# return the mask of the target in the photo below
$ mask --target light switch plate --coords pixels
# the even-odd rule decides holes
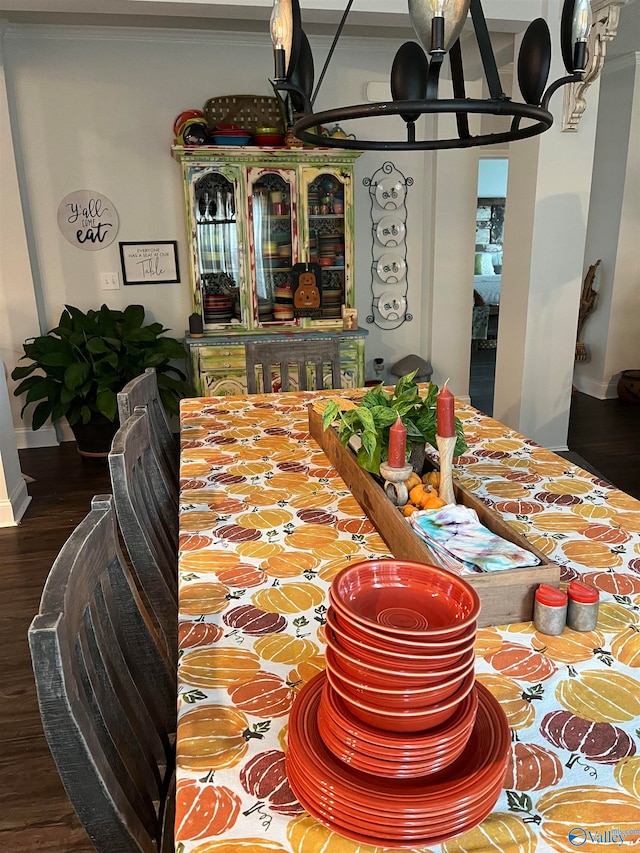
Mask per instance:
[[[119,273],[115,272],[110,272],[108,273],[101,273],[100,279],[101,290],[115,290],[120,289]]]

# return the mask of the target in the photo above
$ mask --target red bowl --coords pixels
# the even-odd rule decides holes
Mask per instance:
[[[412,688],[425,687],[442,682],[457,674],[461,674],[471,665],[475,658],[475,652],[473,648],[464,653],[453,665],[439,669],[427,669],[415,671],[410,669],[386,668],[379,664],[379,657],[373,655],[367,660],[363,655],[351,653],[343,647],[333,631],[329,628],[326,632],[327,647],[331,649],[336,658],[338,664],[347,676],[357,681],[361,681],[373,687],[377,686],[383,688],[396,688],[407,687]]]
[[[440,725],[424,732],[414,732],[409,734],[384,731],[368,725],[351,713],[340,697],[331,687],[325,676],[321,701],[329,710],[331,723],[349,737],[351,743],[358,746],[362,752],[374,755],[401,755],[414,756],[426,754],[454,744],[461,740],[467,741],[475,723],[478,706],[478,692],[475,688],[461,702],[450,718]]]
[[[326,668],[338,678],[346,691],[367,703],[399,710],[418,709],[444,702],[458,690],[468,678],[474,679],[474,657],[462,672],[450,676],[438,683],[426,686],[410,687],[404,685],[397,687],[371,685],[364,681],[351,678],[340,665],[332,649],[326,648]]]
[[[327,625],[336,637],[340,646],[352,654],[361,655],[366,662],[374,665],[379,664],[388,668],[399,667],[406,670],[425,672],[448,668],[460,662],[464,654],[475,647],[475,631],[461,644],[446,652],[422,653],[417,654],[395,643],[381,644],[356,631],[352,625],[342,620],[330,606],[326,615]]]
[[[373,644],[380,648],[386,648],[392,651],[400,651],[415,655],[434,655],[444,652],[454,651],[463,643],[475,636],[477,629],[476,620],[461,630],[453,637],[426,640],[417,637],[412,640],[406,637],[392,636],[354,619],[352,614],[336,603],[335,597],[329,588],[329,603],[341,624],[354,636],[365,642]]]
[[[405,732],[413,732],[427,730],[443,723],[452,716],[461,700],[473,689],[474,683],[473,677],[445,702],[417,709],[405,710],[390,709],[365,702],[350,693],[331,671],[327,670],[326,675],[331,687],[336,691],[352,714],[365,723],[386,731]]]
[[[476,622],[480,611],[480,600],[474,589],[463,579],[441,568],[411,561],[391,560],[369,560],[343,568],[334,579],[331,586],[331,594],[336,607],[358,623],[387,635],[405,639],[414,642],[455,638],[468,626]]]
[[[282,145],[284,138],[284,134],[254,134],[254,142],[260,146],[278,146]]]
[[[475,673],[473,663],[466,672],[445,682],[415,691],[390,690],[373,687],[348,678],[336,663],[331,651],[327,649],[327,670],[336,679],[350,700],[360,703],[373,709],[400,713],[424,711],[436,709],[449,701],[453,697],[466,688],[470,689],[475,679]]]

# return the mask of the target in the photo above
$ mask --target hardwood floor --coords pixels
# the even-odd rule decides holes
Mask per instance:
[[[72,442],[55,447],[20,452],[22,471],[36,480],[28,486],[33,499],[19,527],[0,529],[0,651],[3,679],[0,691],[0,852],[5,853],[88,853],[93,850],[66,797],[42,732],[28,649],[27,629],[38,608],[41,591],[52,563],[65,540],[89,510],[92,496],[110,491],[108,471],[105,464],[84,462],[78,455]],[[640,406],[628,405],[616,400],[602,401],[578,393],[573,397],[568,445],[617,486],[640,499]]]
[[[626,403],[616,399],[602,401],[576,391],[572,397],[568,435],[568,449],[578,455],[587,463],[588,469],[598,473],[606,480],[626,492],[640,499],[640,406]],[[492,415],[493,407],[496,348],[476,348],[472,350],[470,368],[470,394],[472,405],[486,414]]]

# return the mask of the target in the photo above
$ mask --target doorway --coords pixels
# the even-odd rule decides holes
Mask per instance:
[[[493,405],[502,277],[504,221],[505,217],[508,167],[507,158],[492,157],[479,159],[473,286],[474,305],[471,334],[470,395],[472,405],[488,415],[493,415]]]

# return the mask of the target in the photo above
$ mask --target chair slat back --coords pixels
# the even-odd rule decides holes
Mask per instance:
[[[177,638],[177,560],[178,538],[178,505],[160,470],[157,458],[151,446],[148,411],[138,408],[116,433],[108,458],[114,499],[121,532],[137,578],[157,622],[164,635],[168,652],[175,658]]]
[[[158,462],[167,482],[177,498],[179,479],[179,449],[177,440],[172,432],[161,400],[155,368],[147,368],[144,372],[127,383],[117,396],[119,417],[121,426],[125,424],[126,420],[133,414],[136,408],[146,408],[149,416],[149,426],[152,446],[158,458]]]
[[[325,373],[325,364],[330,366],[332,386],[335,390],[341,388],[340,354],[339,349],[340,343],[338,338],[300,341],[290,340],[285,342],[271,341],[254,341],[245,343],[247,386],[249,393],[257,393],[258,387],[256,376],[256,368],[261,371],[263,392],[272,393],[272,367],[276,366],[280,372],[281,391],[291,391],[290,374],[290,366],[294,365],[297,369],[299,390],[308,390],[308,368],[312,367],[313,376],[312,385],[317,390],[324,389]]]
[[[29,642],[43,727],[65,789],[95,848],[102,853],[158,853],[163,816],[161,807],[172,768],[172,748],[169,733],[175,731],[175,670],[154,634],[153,626],[118,546],[112,496],[99,496],[92,501],[92,510],[67,540],[53,565],[43,591],[39,612],[29,628]]]

